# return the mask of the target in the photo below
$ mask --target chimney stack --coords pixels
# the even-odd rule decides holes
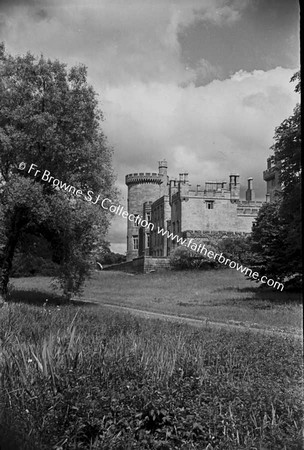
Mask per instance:
[[[247,202],[254,201],[255,199],[255,193],[253,189],[253,178],[251,177],[249,178],[248,179],[248,188],[246,192],[246,200]]]
[[[239,200],[240,196],[240,189],[239,174],[231,174],[230,177],[229,188],[230,192],[230,196],[231,200]]]

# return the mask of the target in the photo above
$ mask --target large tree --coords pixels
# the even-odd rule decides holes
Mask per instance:
[[[88,191],[92,191],[92,203],[97,196],[115,198],[114,180],[111,163],[112,152],[101,129],[102,116],[94,90],[87,82],[86,68],[81,65],[67,69],[65,64],[42,57],[38,59],[29,53],[24,56],[13,57],[5,52],[4,45],[0,44],[0,295],[5,298],[14,253],[18,242],[30,233],[43,236],[51,242],[55,259],[61,264],[59,278],[67,296],[78,291],[89,272],[91,251],[104,239],[109,223],[109,217],[100,206],[89,202]],[[77,197],[74,191],[57,188],[42,175],[46,169],[56,179],[83,191]],[[32,163],[36,166],[29,171]]]
[[[274,159],[280,170],[280,176],[281,190],[274,203],[264,205],[259,212],[252,234],[252,249],[256,255],[256,270],[260,270],[260,275],[265,274],[281,280],[289,280],[291,284],[298,284],[301,279],[302,268],[301,245],[302,240],[301,229],[301,175],[302,171],[301,164],[301,111],[300,104],[297,104],[291,116],[280,124],[275,130],[274,143],[271,148],[274,153]],[[293,82],[297,81],[295,91],[300,93],[301,89],[300,71],[291,78]]]

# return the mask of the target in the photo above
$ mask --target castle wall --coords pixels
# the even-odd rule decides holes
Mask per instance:
[[[115,264],[104,268],[104,270],[119,271],[129,273],[148,273],[151,271],[159,271],[166,270],[170,269],[170,265],[169,258],[161,257],[157,258],[146,256],[142,256],[133,259],[132,261]]]
[[[222,199],[215,199],[212,203],[212,209],[208,209],[208,207],[210,200],[204,199],[197,197],[193,197],[181,202],[181,211],[182,229],[185,230],[190,229],[212,231],[220,231],[251,232],[252,224],[257,214],[258,208],[255,206],[238,208],[238,203],[231,203],[230,200]]]
[[[167,180],[167,161],[159,161],[159,173],[139,173],[126,175],[126,183],[128,187],[128,213],[137,214],[148,222],[154,225],[154,229],[149,230],[128,220],[127,262],[142,255],[157,257],[169,255],[172,250],[179,245],[176,240],[168,239],[157,232],[158,228],[165,230],[181,238],[186,230],[196,230],[202,236],[207,233],[251,233],[252,225],[263,202],[255,201],[252,178],[248,178],[248,188],[246,192],[246,201],[240,201],[240,183],[238,174],[230,174],[229,183],[225,181],[208,181],[202,189],[200,184],[194,190],[189,183],[187,173],[179,174],[179,180]],[[269,167],[270,171],[264,178],[273,178],[275,174],[273,169]],[[134,249],[133,242],[138,235],[138,246]]]
[[[169,196],[165,195],[153,203],[151,209],[151,220],[155,227],[151,234],[150,256],[156,257],[159,256],[167,256],[167,238],[157,233],[158,229],[167,230],[167,221],[170,220],[171,214],[171,210],[169,202]]]
[[[148,220],[147,214],[143,204],[146,202],[152,202],[164,195],[168,194],[168,179],[166,169],[166,161],[161,161],[159,167],[159,173],[137,173],[126,175],[126,183],[128,187],[128,202],[127,209],[130,214],[138,215],[143,219]],[[146,237],[144,233],[139,233],[140,225],[135,222],[128,220],[127,225],[127,262],[140,255],[139,251],[141,250],[141,254],[145,252],[145,248]]]
[[[274,201],[276,197],[281,191],[281,185],[280,178],[281,166],[280,162],[276,161],[274,156],[272,156],[267,159],[267,169],[263,173],[263,178],[267,184],[267,188],[266,201]]]

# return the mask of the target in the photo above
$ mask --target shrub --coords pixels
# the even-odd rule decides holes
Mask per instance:
[[[13,258],[11,275],[14,277],[31,276],[35,275],[52,276],[52,277],[57,275],[59,265],[52,260],[52,252],[50,244],[41,236],[36,236],[29,233],[24,233]]]
[[[219,241],[218,246],[218,250],[224,254],[226,258],[238,262],[249,264],[252,257],[251,247],[250,240],[250,236],[246,235],[244,236],[240,236],[224,238]]]
[[[204,270],[213,269],[218,267],[219,263],[213,260],[211,260],[202,254],[192,251],[187,248],[180,246],[171,252],[170,259],[170,264],[174,269],[179,270],[199,269]]]
[[[21,253],[19,253],[14,256],[11,277],[29,277],[34,275],[51,276],[56,276],[59,266],[55,263],[49,259],[44,258],[40,256]]]

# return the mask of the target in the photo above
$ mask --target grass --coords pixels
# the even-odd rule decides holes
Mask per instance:
[[[300,295],[293,292],[282,292],[267,288],[261,288],[256,284],[247,280],[243,275],[234,270],[218,270],[216,271],[201,271],[154,273],[143,275],[133,275],[117,272],[95,272],[85,287],[84,298],[93,300],[103,304],[108,303],[136,308],[155,312],[228,323],[249,325],[257,328],[276,329],[299,334],[303,326],[302,319],[302,307]],[[53,298],[59,295],[52,293],[48,286],[49,279],[42,277],[17,279],[13,281],[16,291],[12,293],[12,298],[16,300],[26,298],[30,289],[35,297],[42,297],[42,302],[47,298]]]
[[[0,310],[0,395],[0,445],[2,450],[67,450],[86,449],[143,450],[150,449],[169,450],[176,449],[231,450],[235,449],[284,450],[297,450],[302,448],[301,420],[302,416],[301,387],[301,344],[290,338],[261,336],[256,334],[207,329],[198,330],[184,325],[145,320],[112,312],[103,307],[63,305],[59,307],[10,303]],[[147,283],[148,277],[130,277],[130,283]]]

